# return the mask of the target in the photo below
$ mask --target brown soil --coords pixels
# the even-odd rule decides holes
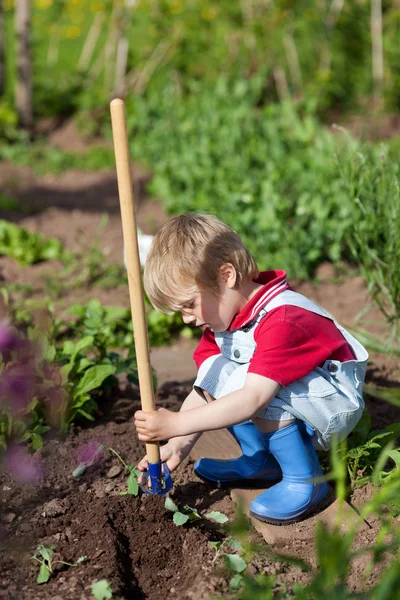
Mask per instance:
[[[93,581],[108,579],[115,598],[205,600],[215,594],[228,598],[232,596],[229,586],[230,574],[224,569],[222,560],[213,565],[214,552],[208,541],[223,539],[223,531],[207,519],[181,528],[174,525],[171,513],[164,510],[162,499],[152,496],[119,495],[126,486],[126,471],[110,472],[111,467],[121,465],[112,453],[99,465],[78,478],[73,477],[77,450],[87,441],[96,440],[117,450],[128,464],[136,464],[143,454],[143,445],[137,439],[132,417],[140,405],[138,390],[122,381],[119,390],[101,402],[98,419],[92,424],[74,427],[63,440],[51,435],[38,453],[43,466],[43,476],[39,487],[23,487],[3,472],[1,489],[4,550],[1,554],[0,597],[9,600],[90,600]],[[26,207],[25,215],[5,215],[31,230],[59,237],[69,250],[82,250],[79,233],[89,247],[96,239],[101,216],[105,212],[110,216],[98,242],[109,260],[122,262],[122,240],[116,182],[113,171],[98,173],[71,172],[58,177],[35,177],[29,169],[2,164],[0,168],[0,185],[6,194],[9,189]],[[358,314],[370,301],[363,281],[358,277],[341,275],[329,265],[322,265],[318,273],[319,283],[292,283],[296,289],[318,302],[346,326],[354,326]],[[192,357],[194,341],[180,340],[169,347],[152,349],[151,359],[158,376],[157,404],[177,411],[191,385],[195,372]],[[289,591],[294,583],[306,583],[311,576],[292,564],[276,562],[272,552],[281,552],[300,557],[316,568],[312,525],[310,520],[293,526],[293,536],[272,549],[265,548],[249,564],[249,573],[274,575]],[[198,480],[193,473],[192,462],[188,460],[173,474],[174,484],[173,498],[176,503],[197,508],[201,514],[214,509],[224,513],[233,521],[235,509],[227,491],[216,489]],[[41,299],[47,292],[44,276],[49,269],[60,275],[59,265],[45,264],[22,268],[10,259],[0,256],[0,280],[4,283],[31,283],[32,289],[27,296]],[[110,290],[91,287],[65,290],[55,301],[57,311],[73,302],[96,297],[105,304],[129,306],[127,287],[123,285]],[[159,203],[145,197],[143,183],[148,176],[137,169],[136,185],[140,198],[138,221],[145,233],[153,233],[167,217]],[[58,565],[49,582],[42,585],[35,583],[39,565],[30,558],[39,544],[56,544],[56,559],[74,563],[83,555],[88,558],[76,567]],[[389,387],[400,385],[400,360],[372,354],[367,380]],[[367,406],[372,418],[373,428],[380,428],[400,420],[400,409],[367,397]],[[363,580],[361,562],[355,562],[349,580],[350,589],[359,590],[374,584],[381,566]],[[381,522],[374,516],[356,540],[356,548],[374,544]],[[378,311],[373,308],[363,320],[363,326],[375,334],[387,335],[386,326]],[[372,494],[368,486],[355,491],[350,500],[357,507]],[[259,544],[262,540],[254,531],[250,537]]]

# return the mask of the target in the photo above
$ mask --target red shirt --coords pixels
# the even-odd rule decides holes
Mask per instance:
[[[289,305],[284,305],[273,309],[264,316],[254,331],[254,339],[256,343],[256,349],[250,361],[248,372],[268,377],[285,387],[309,373],[329,359],[344,362],[355,358],[351,348],[332,320],[301,308]],[[284,290],[291,289],[286,280],[286,272],[272,270],[261,273],[256,282],[264,285],[257,293],[233,319],[228,331],[239,328],[249,323],[267,302]],[[210,356],[221,353],[212,331],[207,327],[193,355],[197,368]]]

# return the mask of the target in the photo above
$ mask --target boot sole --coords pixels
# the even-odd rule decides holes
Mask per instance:
[[[281,478],[271,479],[272,480],[252,479],[246,479],[223,481],[217,481],[209,479],[198,473],[196,469],[193,470],[197,477],[198,477],[205,482],[213,485],[219,488],[241,488],[248,489],[252,488],[257,489],[264,489],[267,487],[277,483],[281,480]]]
[[[336,498],[333,490],[330,487],[329,490],[323,499],[317,503],[313,505],[308,509],[304,512],[298,516],[287,519],[276,519],[269,517],[257,514],[250,510],[249,512],[251,517],[266,523],[279,526],[283,526],[289,524],[298,523],[328,507],[329,505],[333,503]]]

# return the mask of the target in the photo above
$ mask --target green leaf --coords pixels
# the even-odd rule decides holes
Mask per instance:
[[[90,366],[93,365],[93,361],[87,358],[88,357],[84,357],[80,359],[78,364],[77,371],[75,372],[79,373],[83,371]]]
[[[76,562],[78,564],[87,560],[87,555],[82,555],[84,556],[79,557]]]
[[[181,526],[186,523],[189,519],[189,515],[184,514],[178,511],[174,513],[173,520],[176,526]]]
[[[224,554],[224,559],[229,569],[230,569],[238,573],[240,573],[245,570],[247,565],[243,558],[242,558],[236,554]]]
[[[92,583],[91,588],[92,593],[96,600],[107,600],[112,598],[112,590],[109,583],[105,578],[96,582]]]
[[[189,515],[188,516],[190,520],[201,519],[201,516],[197,510],[197,509],[194,508],[189,506],[190,505],[184,505],[182,509],[183,514]]]
[[[244,549],[243,548],[239,541],[230,536],[225,540],[225,541],[228,546],[232,549],[236,551],[240,552]]]
[[[228,521],[228,517],[222,513],[217,511],[211,511],[211,512],[204,515],[205,518],[209,519],[222,524],[227,522]]]
[[[33,432],[32,439],[32,448],[34,452],[43,446],[43,438],[41,435],[34,433]]]
[[[82,378],[76,387],[75,392],[75,396],[86,394],[91,391],[100,387],[103,382],[107,377],[115,372],[116,367],[111,365],[96,365],[86,370]]]
[[[137,479],[134,473],[131,472],[128,478],[128,486],[127,490],[128,494],[134,495],[135,496],[138,494],[139,486]]]
[[[45,561],[50,562],[54,554],[54,551],[56,547],[55,545],[45,545],[41,544],[37,549],[42,557],[43,557]]]
[[[237,590],[241,587],[244,586],[244,578],[239,574],[241,573],[236,573],[231,579],[229,583],[229,587],[232,589]]]
[[[210,541],[209,543],[214,549],[218,550],[222,544],[222,542],[220,541]]]
[[[50,571],[48,567],[45,563],[42,563],[39,570],[39,573],[36,580],[38,584],[45,583],[49,580],[50,576]]]
[[[86,418],[91,421],[93,421],[95,420],[94,417],[87,412],[80,408],[77,411],[77,413],[79,413]]]
[[[173,502],[171,498],[167,497],[166,497],[164,505],[165,509],[174,512],[178,512],[179,509],[178,509],[177,505]]]
[[[128,469],[130,473],[132,473],[137,479],[140,476],[142,472],[134,466],[132,465],[128,465]]]
[[[75,361],[76,357],[80,351],[93,345],[94,340],[94,336],[86,336],[83,338],[77,343],[73,345],[73,350],[71,354],[70,361],[72,365]]]

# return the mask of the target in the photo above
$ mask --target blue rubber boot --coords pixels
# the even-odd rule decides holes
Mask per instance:
[[[265,487],[268,483],[278,481],[282,476],[282,472],[275,458],[265,449],[264,436],[250,420],[246,422],[227,428],[241,447],[243,455],[235,459],[225,460],[202,458],[195,463],[194,470],[198,477],[208,482],[228,487],[238,487],[242,486],[257,487]]]
[[[280,525],[301,520],[316,510],[318,506],[327,497],[329,490],[327,483],[320,480],[322,473],[317,454],[311,442],[311,438],[307,431],[304,423],[296,420],[294,423],[275,432],[263,435],[265,445],[276,459],[282,470],[283,477],[281,481],[264,492],[254,499],[250,507],[250,515],[258,519],[273,524]]]

